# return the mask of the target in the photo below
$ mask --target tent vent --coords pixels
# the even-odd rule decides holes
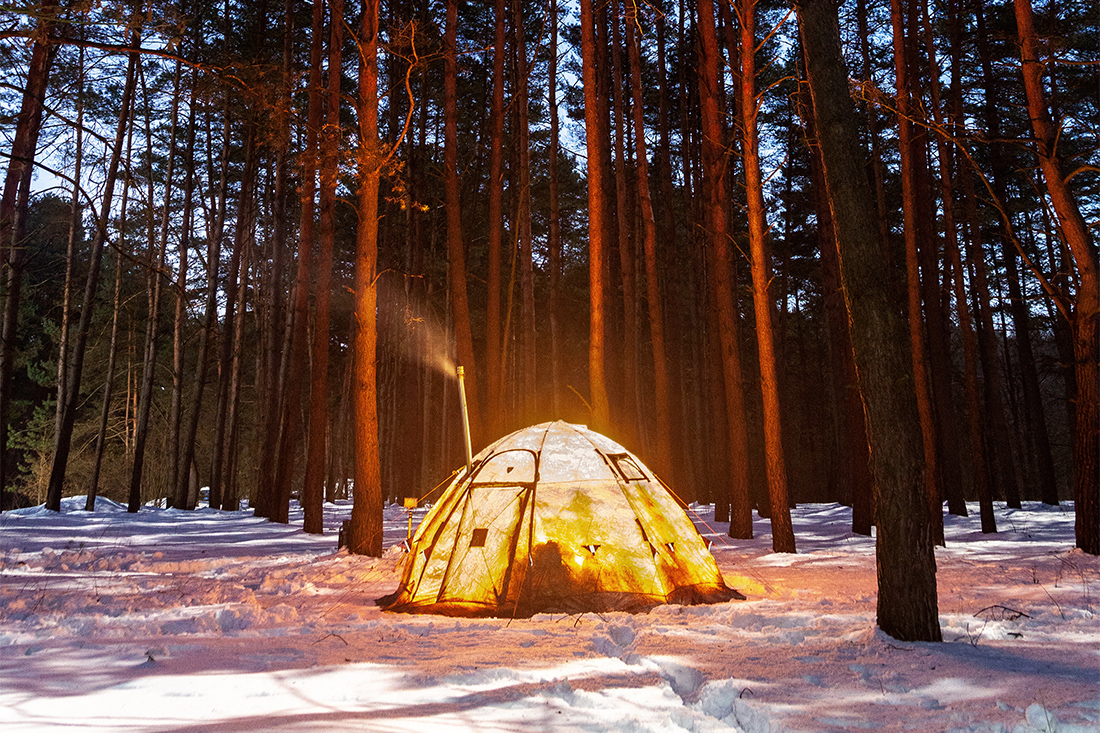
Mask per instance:
[[[667,542],[669,543],[665,543],[665,545],[668,549],[670,553],[674,553],[675,551],[674,543],[672,542]]]
[[[595,556],[596,552],[600,547],[600,545],[594,544],[590,544],[586,545],[583,545],[584,549],[590,552],[591,555]]]
[[[475,528],[472,533],[470,547],[484,547],[487,539],[488,528]]]

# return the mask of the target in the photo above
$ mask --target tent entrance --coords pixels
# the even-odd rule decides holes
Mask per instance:
[[[482,598],[494,605],[499,605],[506,597],[517,544],[529,524],[523,521],[533,488],[526,486],[475,486],[469,489],[462,507],[449,564],[441,581],[437,602],[444,603],[473,598]]]

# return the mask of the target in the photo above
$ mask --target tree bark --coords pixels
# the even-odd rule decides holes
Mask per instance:
[[[1030,0],[1013,0],[1020,43],[1022,71],[1040,167],[1059,225],[1075,264],[1078,278],[1078,289],[1073,306],[1072,320],[1077,394],[1075,416],[1074,463],[1075,533],[1077,547],[1090,555],[1100,555],[1100,408],[1100,365],[1098,361],[1098,327],[1100,323],[1100,270],[1091,233],[1068,182],[1064,161],[1058,149],[1059,131],[1050,114],[1042,81],[1043,64],[1038,55],[1038,45]]]
[[[172,502],[177,493],[176,478],[180,472],[180,448],[184,379],[184,326],[187,315],[187,275],[194,207],[196,118],[196,96],[198,71],[193,69],[191,78],[187,133],[183,162],[186,169],[183,194],[182,226],[177,254],[178,266],[175,287],[175,305],[173,323],[172,391],[168,423],[168,502]]]
[[[729,446],[730,494],[731,509],[729,536],[749,540],[753,535],[749,482],[748,447],[740,354],[738,315],[735,309],[733,279],[728,242],[726,178],[727,162],[718,101],[721,78],[713,2],[709,0],[698,0],[699,62],[699,89],[702,130],[704,184],[706,191],[707,259],[717,316]]]
[[[645,129],[642,82],[641,55],[635,28],[639,21],[637,4],[628,3],[625,31],[628,54],[633,112],[637,197],[641,214],[643,248],[645,261],[646,295],[654,375],[654,420],[656,431],[656,450],[653,465],[672,485],[676,485],[673,469],[671,425],[672,421],[664,330],[662,300],[660,291],[656,225],[650,194],[650,181]]]
[[[918,190],[916,151],[910,122],[913,94],[909,79],[910,73],[904,28],[901,0],[891,0],[891,16],[893,31],[898,127],[907,281],[909,328],[912,368],[924,453],[927,510],[937,536],[936,541],[942,543],[942,476],[940,471],[936,437],[936,426],[929,377],[927,347],[922,317],[919,260],[919,249],[930,244],[917,241],[926,228],[918,220],[917,200]]]
[[[866,425],[849,330],[849,320],[840,272],[840,253],[826,186],[824,171],[808,86],[803,77],[798,96],[798,108],[810,150],[810,171],[818,229],[817,236],[821,261],[824,315],[829,336],[829,354],[835,398],[836,426],[834,472],[838,488],[844,482],[849,483],[852,508],[852,531],[871,537],[874,521],[874,512]]]
[[[274,521],[286,524],[289,520],[289,504],[296,457],[301,435],[300,417],[302,384],[306,367],[306,351],[308,332],[310,265],[313,255],[315,197],[317,173],[317,145],[324,114],[322,74],[324,0],[314,0],[311,25],[310,67],[305,147],[301,156],[301,176],[299,185],[300,215],[299,237],[290,344],[284,392],[275,482],[269,516]]]
[[[972,173],[968,169],[962,176],[962,185],[967,224],[966,237],[966,256],[972,284],[972,295],[977,318],[977,333],[980,359],[984,376],[982,401],[986,417],[985,424],[989,446],[994,457],[988,462],[997,472],[999,483],[1006,495],[1018,495],[1015,453],[1009,443],[1010,430],[1003,402],[1005,377],[999,355],[991,304],[992,300],[978,226],[976,195]],[[962,104],[960,98],[954,103],[956,119],[962,119]]]
[[[882,145],[877,117],[873,109],[864,103],[860,105],[862,113],[867,117],[871,151],[870,158],[876,202],[877,223],[880,231],[880,238],[888,257],[889,227],[885,186],[885,175],[883,170],[881,146]],[[860,76],[862,83],[870,85],[874,83],[870,42],[872,35],[868,29],[867,8],[867,0],[856,0],[856,11],[857,35],[859,42],[861,64],[860,69]]]
[[[223,487],[228,480],[227,455],[232,431],[228,420],[233,367],[235,332],[240,326],[237,309],[244,251],[247,246],[250,216],[257,166],[258,129],[256,119],[246,121],[245,144],[245,164],[240,183],[232,247],[225,286],[225,306],[218,353],[219,374],[216,411],[214,424],[209,491],[210,506],[220,508],[222,504]]]
[[[561,379],[561,279],[562,272],[561,247],[559,159],[560,151],[560,127],[557,97],[558,13],[557,0],[549,0],[550,32],[550,43],[548,79],[548,101],[550,121],[550,140],[548,152],[549,215],[548,250],[549,286],[548,318],[550,329],[550,370],[551,413],[555,416],[560,415],[561,409],[560,383]]]
[[[86,489],[86,511],[92,511],[99,489],[99,482],[106,442],[106,436],[112,409],[114,383],[118,346],[118,330],[121,299],[122,267],[123,259],[121,249],[116,250],[114,295],[112,305],[111,333],[108,348],[106,371],[102,393],[102,400],[99,423],[96,435],[91,473]],[[59,419],[54,430],[60,427],[65,414],[59,411]],[[124,192],[121,212],[125,213],[127,197]]]
[[[23,243],[36,150],[43,117],[45,94],[58,44],[50,41],[56,30],[51,18],[57,4],[55,0],[43,2],[39,31],[42,37],[33,43],[20,109],[15,120],[15,128],[0,206],[0,272],[4,298],[3,321],[0,327],[0,497],[7,490],[9,477],[8,453],[8,428],[23,270],[26,259]]]
[[[608,216],[604,176],[606,164],[604,157],[605,146],[600,139],[597,80],[595,25],[592,0],[580,0],[582,68],[588,181],[589,302],[590,308],[589,335],[589,404],[592,426],[599,431],[606,431],[610,426],[610,410],[605,377],[605,288],[604,284],[605,242]]]
[[[240,281],[236,296],[236,313],[229,365],[226,424],[227,448],[224,462],[225,466],[220,505],[216,507],[228,511],[236,511],[240,508],[238,470],[240,441],[239,410],[244,335],[245,327],[245,306],[248,290],[250,261],[252,257],[253,247],[252,234],[246,234],[246,241],[242,256]],[[245,227],[246,232],[252,232],[254,225],[253,207],[251,203],[246,209],[245,221],[237,225]]]
[[[503,400],[504,368],[502,351],[501,306],[501,262],[503,218],[502,204],[503,188],[504,94],[504,65],[506,46],[505,0],[496,0],[495,7],[493,72],[493,92],[490,114],[490,163],[488,187],[488,217],[487,228],[488,266],[486,332],[486,349],[488,397],[487,404],[487,427],[493,437],[503,434],[505,428]]]
[[[992,494],[981,419],[982,408],[978,383],[977,344],[967,301],[958,239],[954,186],[954,156],[943,133],[935,137],[942,201],[944,229],[944,254],[948,269],[945,276],[954,289],[956,313],[963,343],[968,435],[972,469],[972,485],[975,489],[980,501],[983,530],[990,529],[988,521],[993,520]],[[926,3],[922,3],[922,18],[929,75],[933,121],[942,129],[945,122],[939,80],[941,75]],[[950,513],[959,516],[968,515],[961,481],[946,483],[945,492]],[[958,14],[953,1],[948,13],[952,38],[957,37]],[[942,399],[937,403],[943,420],[953,421],[950,402],[945,405]],[[947,454],[950,461],[957,461],[958,453],[953,446],[947,446],[951,452]]]
[[[141,507],[141,487],[157,357],[157,350],[160,322],[159,317],[170,216],[175,159],[182,67],[177,61],[173,84],[172,110],[170,116],[169,146],[164,188],[164,202],[156,251],[149,251],[149,272],[147,278],[148,308],[141,383],[134,443],[134,452],[128,501],[128,512],[136,513]],[[149,203],[152,204],[152,138],[147,116],[147,153],[149,160]]]
[[[264,365],[260,381],[262,440],[254,508],[256,516],[269,516],[274,505],[276,458],[283,421],[281,406],[285,393],[285,380],[291,330],[284,293],[288,234],[288,189],[291,128],[294,121],[291,112],[294,22],[295,0],[284,0],[284,8],[282,65],[275,117],[275,178],[272,209],[274,224],[271,246],[272,260],[267,297]]]
[[[356,244],[355,287],[355,314],[356,328],[352,396],[355,417],[353,432],[355,449],[354,470],[354,497],[348,542],[349,552],[379,557],[382,553],[382,497],[379,455],[376,385],[376,279],[379,181],[382,163],[378,131],[377,67],[378,35],[378,0],[363,0],[359,41],[361,45],[357,103],[361,138],[359,158],[360,185],[357,193],[359,213]]]
[[[55,414],[55,427],[61,423],[66,392],[70,325],[75,258],[77,244],[83,233],[82,217],[83,209],[80,200],[83,160],[84,95],[86,79],[84,47],[80,47],[78,54],[78,76],[76,98],[77,111],[71,197],[70,202],[71,207],[59,330]],[[94,511],[95,494],[89,491],[86,496],[85,511]]]
[[[622,394],[617,419],[622,440],[628,445],[639,444],[638,371],[638,327],[636,310],[635,273],[633,247],[633,219],[628,194],[625,143],[627,132],[627,120],[624,99],[620,23],[622,15],[618,0],[614,1],[609,14],[610,36],[612,111],[614,122],[614,139],[613,143],[615,194],[615,218],[622,301]]]
[[[1041,495],[1047,498],[1056,496],[1055,473],[1031,335],[1031,318],[1023,290],[1014,236],[1007,218],[1001,240],[1001,250],[1005,272],[1004,279],[1008,287],[1009,308],[1015,332],[1014,340],[1020,367],[1020,379],[1023,395],[1023,426],[1027,449],[1021,453],[1025,470],[1023,476],[1039,484]],[[1002,208],[1010,198],[1007,180],[1010,176],[1012,163],[1005,158],[1001,118],[1001,90],[995,73],[991,45],[986,30],[986,12],[983,6],[986,0],[978,0],[976,16],[976,42],[985,96],[982,112],[989,141],[989,175],[995,197]],[[1020,497],[1006,491],[1006,499],[1012,505],[1018,506]],[[1016,485],[1010,482],[1005,489],[1014,490]]]
[[[876,559],[879,592],[877,610],[879,627],[899,640],[940,641],[941,635],[938,619],[933,529],[927,508],[919,418],[911,385],[912,363],[907,352],[906,333],[893,292],[882,277],[882,248],[877,231],[867,224],[875,220],[874,198],[863,167],[863,149],[858,136],[858,123],[848,91],[848,76],[841,50],[837,10],[831,0],[803,0],[797,4],[801,36],[806,50],[807,70],[832,213],[841,254],[841,269],[860,384],[866,412],[878,511]]]
[[[320,139],[320,197],[319,236],[314,284],[314,315],[308,448],[302,496],[305,533],[320,534],[323,530],[324,479],[329,418],[328,403],[328,368],[329,354],[332,268],[336,226],[335,217],[339,146],[341,131],[340,119],[344,7],[343,0],[330,0],[330,29],[326,123]]]
[[[740,40],[739,108],[742,139],[742,158],[747,199],[747,211],[755,319],[763,410],[766,471],[770,501],[773,551],[794,553],[796,549],[789,503],[787,474],[783,446],[776,347],[772,316],[774,306],[769,289],[771,278],[770,256],[765,239],[768,230],[760,169],[755,82],[755,16],[756,0],[739,0],[738,11],[741,31]]]
[[[514,101],[517,114],[517,195],[518,199],[517,222],[517,238],[519,247],[522,330],[522,351],[523,391],[521,403],[522,424],[531,424],[537,412],[538,379],[536,353],[536,324],[531,219],[531,178],[529,102],[529,66],[525,36],[522,2],[513,2],[514,52],[516,56],[516,92]]]

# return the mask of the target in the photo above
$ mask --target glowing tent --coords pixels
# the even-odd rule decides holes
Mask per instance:
[[[520,430],[487,447],[473,461],[472,471],[463,469],[426,516],[412,540],[398,591],[377,601],[385,610],[467,616],[526,617],[540,612],[639,611],[664,603],[691,604],[720,602],[743,596],[727,586],[710,552],[682,507],[638,458],[608,438],[579,425],[555,421]]]

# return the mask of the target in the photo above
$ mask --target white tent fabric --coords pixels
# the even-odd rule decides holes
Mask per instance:
[[[556,422],[525,428],[497,441],[476,456],[471,472],[463,469],[432,508],[413,537],[398,591],[377,601],[385,610],[469,616],[523,617],[542,612],[643,610],[661,603],[689,604],[719,602],[744,597],[726,586],[714,560],[683,508],[638,458],[607,437],[578,425]]]

